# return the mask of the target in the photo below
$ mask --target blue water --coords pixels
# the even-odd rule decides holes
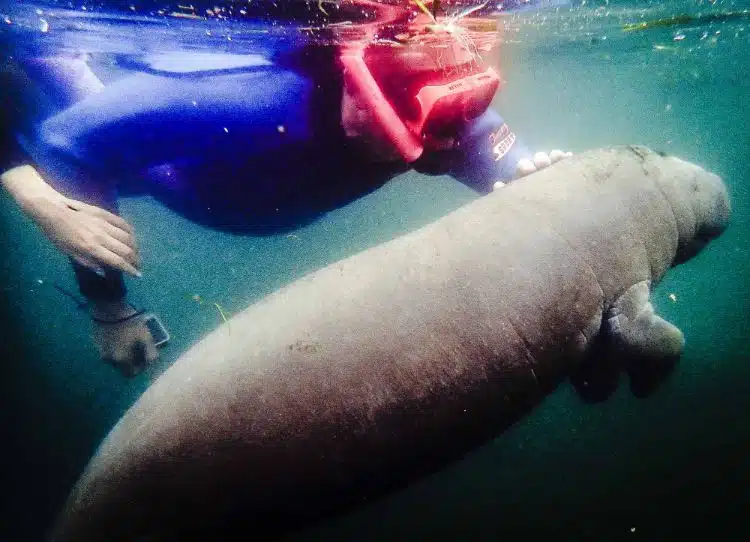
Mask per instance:
[[[660,391],[644,401],[633,398],[624,384],[607,403],[585,406],[565,384],[528,418],[462,462],[395,495],[289,540],[498,540],[502,537],[547,535],[564,540],[667,539],[705,529],[719,540],[747,540],[746,513],[750,506],[750,348],[749,185],[750,127],[750,17],[702,19],[626,33],[622,25],[681,14],[725,14],[750,8],[749,2],[676,0],[668,2],[590,2],[570,8],[525,11],[505,18],[500,64],[506,84],[495,105],[532,149],[564,148],[575,151],[621,143],[640,143],[684,157],[722,175],[730,188],[734,212],[731,228],[695,259],[673,270],[653,294],[657,310],[684,330],[689,345],[674,375]],[[2,321],[4,484],[0,540],[39,540],[98,442],[147,386],[194,342],[221,323],[214,301],[229,315],[310,271],[430,222],[476,197],[470,190],[446,177],[430,178],[410,173],[304,227],[269,237],[233,235],[198,226],[145,196],[122,200],[122,214],[137,230],[145,278],[128,282],[131,300],[161,315],[173,337],[158,363],[134,380],[125,380],[99,361],[89,337],[88,318],[52,286],[54,282],[74,292],[76,285],[67,262],[7,198],[0,198],[1,299]],[[126,22],[107,23],[76,10],[79,16],[45,14],[50,28],[32,47],[83,47],[107,57],[178,48],[262,48],[264,40],[239,22],[171,20],[167,25],[139,12]],[[42,16],[25,10],[28,34]]]

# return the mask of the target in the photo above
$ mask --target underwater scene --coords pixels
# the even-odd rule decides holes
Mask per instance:
[[[690,534],[744,542],[750,535],[750,168],[750,2],[742,0],[229,0],[170,2],[159,0],[12,0],[0,6],[0,95],[4,101],[0,153],[0,348],[4,367],[1,541],[81,541],[273,540],[302,541],[477,540],[548,536],[560,540],[671,540]]]

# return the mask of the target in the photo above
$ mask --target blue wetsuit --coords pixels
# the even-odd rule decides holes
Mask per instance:
[[[197,54],[188,52],[155,56],[103,89],[40,122],[31,133],[23,136],[23,145],[53,186],[68,196],[115,211],[118,193],[149,192],[190,218],[217,227],[236,229],[294,226],[380,186],[394,176],[411,168],[430,174],[448,174],[482,193],[490,192],[495,181],[511,179],[518,160],[531,154],[517,141],[496,112],[489,110],[465,126],[453,150],[427,152],[413,164],[395,161],[376,161],[362,144],[346,137],[341,124],[342,81],[331,52],[318,47],[275,58],[247,55]],[[74,263],[82,294],[91,299],[120,299],[126,294],[120,273],[109,270],[104,278]]]

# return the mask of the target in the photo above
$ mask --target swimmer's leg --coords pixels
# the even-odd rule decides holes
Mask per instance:
[[[313,85],[310,81],[292,72],[269,66],[238,73],[186,76],[164,76],[155,74],[139,73],[117,81],[44,122],[38,130],[37,139],[45,147],[98,171],[117,171],[133,177],[147,169],[174,162],[207,161],[224,161],[238,155],[262,156],[267,152],[308,142],[312,138],[309,105]]]

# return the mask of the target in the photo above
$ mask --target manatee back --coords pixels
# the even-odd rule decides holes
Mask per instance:
[[[644,280],[657,282],[671,266],[677,249],[678,229],[672,208],[659,183],[661,176],[685,177],[678,171],[669,170],[667,159],[643,147],[616,147],[587,152],[511,185],[506,189],[519,192],[514,197],[514,205],[523,205],[536,228],[541,224],[549,228],[569,246],[571,255],[582,259],[596,276],[605,298],[609,303],[615,299],[629,286]],[[665,166],[659,175],[644,165],[646,159]],[[676,178],[672,181],[679,185],[685,178]]]

